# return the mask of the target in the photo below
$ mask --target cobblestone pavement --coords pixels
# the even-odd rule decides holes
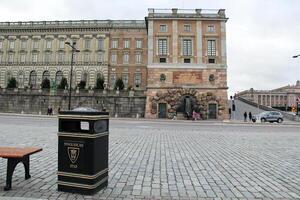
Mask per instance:
[[[0,159],[0,197],[23,197],[43,199],[300,199],[300,126],[256,124],[232,124],[191,122],[125,120],[111,120],[109,152],[109,184],[107,188],[92,196],[85,196],[57,191],[57,119],[42,119],[27,117],[8,117],[0,116],[0,136],[1,146],[39,146],[43,148],[42,152],[31,156],[31,179],[24,180],[24,169],[22,165],[18,165],[13,177],[12,191],[2,191],[5,184],[6,166],[6,159]]]

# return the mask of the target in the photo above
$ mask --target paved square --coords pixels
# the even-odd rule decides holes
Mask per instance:
[[[22,165],[18,165],[13,176],[12,190],[7,192],[3,191],[6,173],[6,159],[0,159],[0,196],[37,198],[44,199],[300,199],[300,126],[282,125],[255,125],[249,124],[243,125],[214,123],[192,122],[156,121],[128,120],[111,120],[110,126],[109,161],[109,184],[107,188],[92,196],[85,196],[57,191],[57,120],[46,118],[41,119],[25,117],[8,117],[0,116],[0,136],[1,146],[39,146],[43,148],[43,152],[31,156],[31,172],[32,178],[24,181],[24,169]]]

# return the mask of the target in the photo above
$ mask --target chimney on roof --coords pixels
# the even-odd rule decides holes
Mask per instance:
[[[178,8],[172,8],[172,14],[175,15],[177,14]]]
[[[225,18],[225,9],[219,9],[218,13],[220,16]]]
[[[201,15],[201,9],[195,9],[197,15]]]

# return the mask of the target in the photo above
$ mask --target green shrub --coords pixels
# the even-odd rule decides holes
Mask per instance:
[[[104,89],[104,82],[105,82],[103,77],[101,76],[97,78],[95,89]]]
[[[78,85],[79,89],[85,89],[86,85],[86,82],[82,80],[81,80]]]
[[[42,81],[41,86],[41,88],[44,89],[50,89],[50,80],[47,78],[46,78]]]
[[[59,89],[66,89],[68,87],[68,83],[66,78],[64,77],[63,77],[60,83],[57,87]]]
[[[120,78],[118,78],[115,83],[115,87],[114,88],[115,90],[119,89],[120,91],[124,89],[124,84],[122,79]]]
[[[15,78],[13,77],[12,77],[8,80],[7,87],[9,89],[16,88],[17,86],[17,82]]]

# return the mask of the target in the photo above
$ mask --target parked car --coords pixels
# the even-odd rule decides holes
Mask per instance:
[[[280,112],[274,111],[265,111],[267,112],[263,112],[257,115],[254,115],[252,119],[253,122],[255,122],[259,120],[264,123],[264,122],[268,122],[272,123],[275,122],[282,123],[283,121],[283,116]]]

